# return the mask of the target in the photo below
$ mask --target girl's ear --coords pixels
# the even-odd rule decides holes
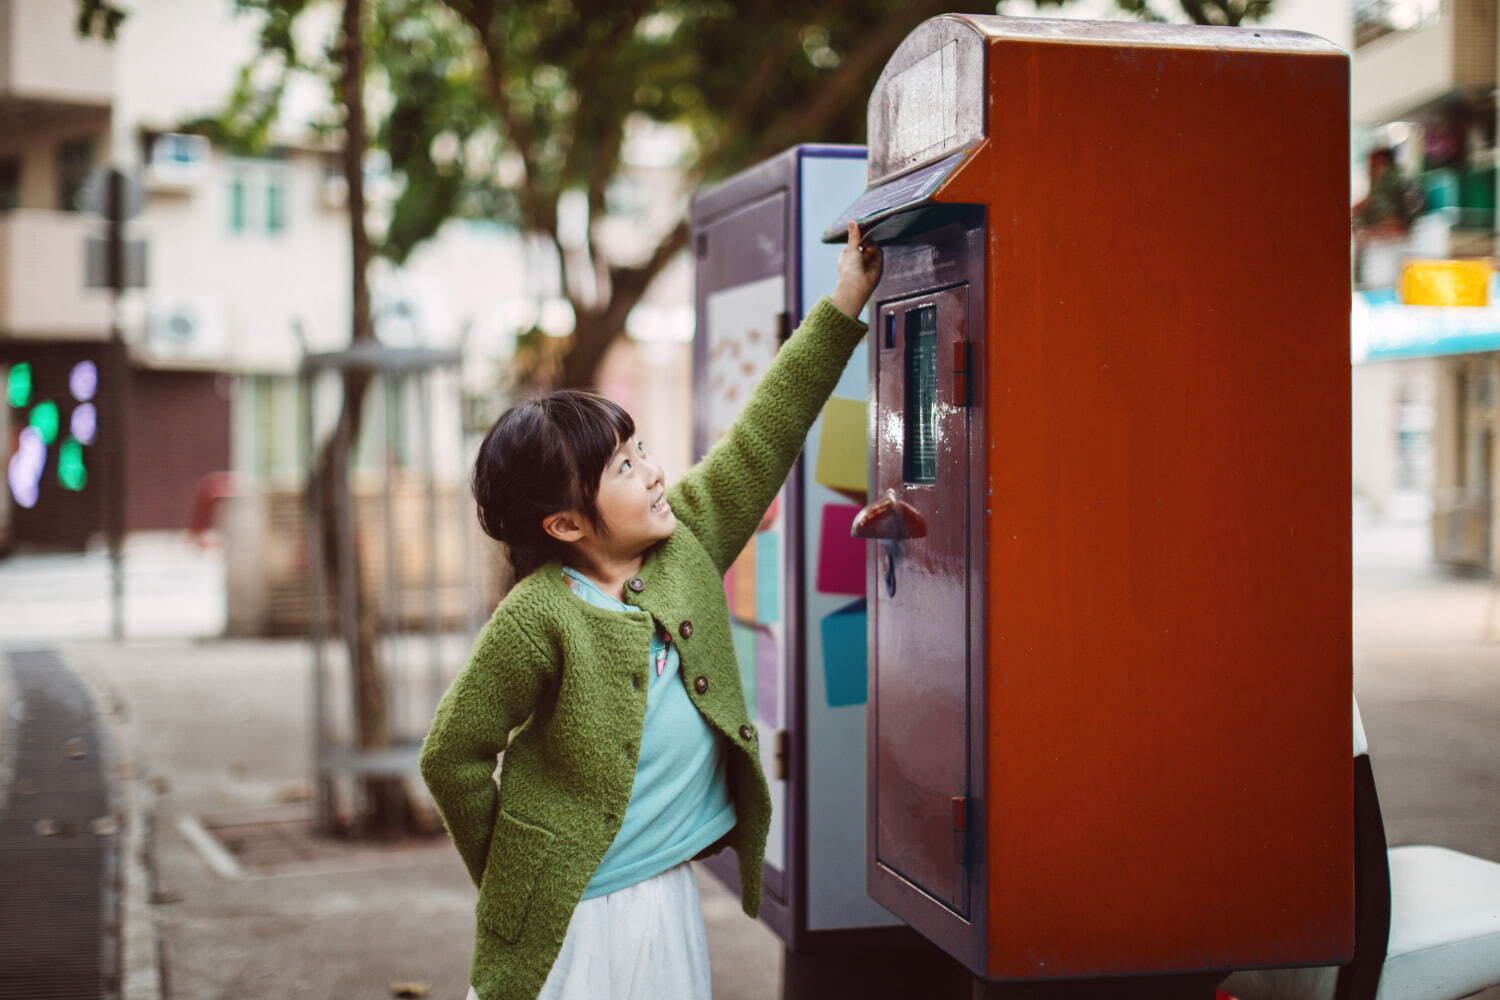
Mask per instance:
[[[551,536],[565,542],[575,542],[583,537],[584,533],[581,527],[583,520],[575,511],[568,510],[552,514],[543,519],[542,524],[543,530]]]

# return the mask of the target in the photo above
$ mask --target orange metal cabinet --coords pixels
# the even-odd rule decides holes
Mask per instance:
[[[868,729],[867,869],[869,894],[989,981],[1218,973],[1228,969],[1347,962],[1353,951],[1351,708],[1348,55],[1324,38],[1279,30],[951,15],[925,21],[896,49],[869,100],[869,187],[824,238],[854,217],[885,250],[886,269],[871,306],[870,502],[854,525],[867,542],[871,700]]]

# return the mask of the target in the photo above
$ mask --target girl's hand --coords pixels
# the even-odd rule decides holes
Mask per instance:
[[[835,305],[848,316],[857,318],[878,282],[881,273],[883,259],[881,250],[875,245],[865,242],[861,237],[857,224],[852,221],[848,224],[848,241],[838,260],[838,283],[831,297]]]

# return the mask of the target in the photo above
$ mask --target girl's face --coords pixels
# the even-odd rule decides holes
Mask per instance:
[[[612,535],[607,539],[599,539],[620,555],[633,556],[658,541],[671,535],[676,526],[675,516],[665,498],[666,486],[663,467],[654,463],[644,441],[637,435],[619,446],[603,470],[597,495],[597,507]]]

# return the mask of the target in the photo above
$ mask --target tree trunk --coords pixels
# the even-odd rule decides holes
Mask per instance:
[[[687,243],[690,228],[684,219],[658,244],[649,260],[639,267],[611,268],[611,294],[607,303],[599,312],[579,309],[575,300],[575,326],[569,347],[563,359],[557,388],[592,388],[596,385],[599,367],[616,337],[624,331],[628,315],[642,299],[658,275]]]
[[[557,388],[584,388],[591,389],[596,387],[599,367],[620,329],[612,314],[580,314],[576,317],[572,344],[563,358]]]
[[[364,562],[349,481],[349,459],[362,425],[364,400],[374,375],[369,371],[344,371],[342,408],[335,428],[319,449],[316,471],[321,499],[319,534],[328,581],[325,593],[344,595],[346,578],[352,583],[352,593],[336,601],[337,620],[349,654],[357,745],[362,750],[374,750],[391,745],[390,721],[386,712],[386,677],[377,655],[378,605],[363,571]],[[367,273],[372,250],[364,224],[363,162],[366,145],[363,98],[362,0],[344,0],[342,98],[346,113],[343,170],[347,184],[352,256],[352,343],[374,341]],[[401,777],[371,776],[362,778],[361,808],[352,826],[336,831],[344,835],[396,837],[419,827],[418,815]],[[339,533],[347,527],[354,541],[347,548],[339,544]],[[351,561],[347,569],[342,561],[345,556]]]

